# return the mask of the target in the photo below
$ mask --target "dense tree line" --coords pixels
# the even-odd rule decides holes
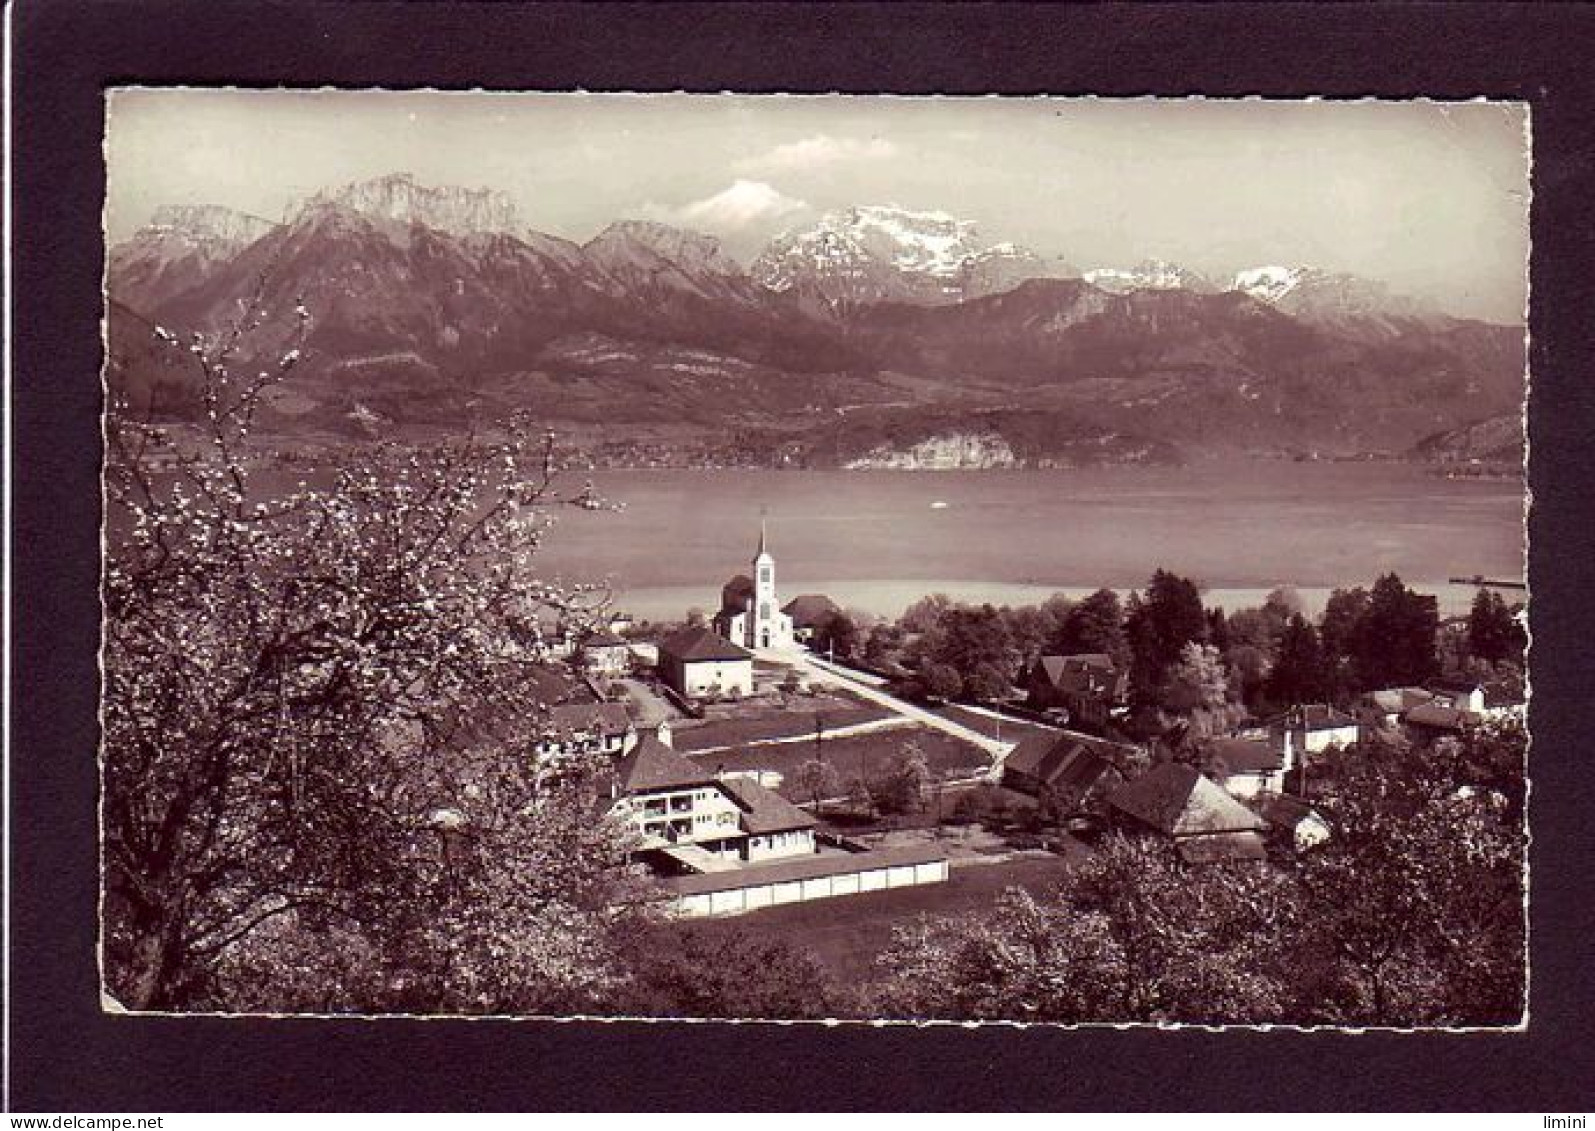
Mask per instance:
[[[913,604],[894,624],[878,624],[862,634],[861,656],[876,667],[900,671],[899,690],[941,698],[997,699],[1011,694],[1039,655],[1105,653],[1129,674],[1136,730],[1143,736],[1200,711],[1208,720],[1227,714],[1266,716],[1294,704],[1320,702],[1351,706],[1362,693],[1382,687],[1422,685],[1442,675],[1520,686],[1526,638],[1514,609],[1493,591],[1481,590],[1465,625],[1442,625],[1435,598],[1414,592],[1394,572],[1377,578],[1370,588],[1335,589],[1318,619],[1309,619],[1293,589],[1275,589],[1260,606],[1231,611],[1205,606],[1195,581],[1159,568],[1142,591],[1132,591],[1126,600],[1106,588],[1076,602],[1059,594],[1038,606],[965,605],[938,593]]]

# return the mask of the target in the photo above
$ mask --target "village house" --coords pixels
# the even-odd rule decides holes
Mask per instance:
[[[1471,680],[1436,680],[1427,685],[1434,696],[1434,703],[1464,711],[1486,720],[1521,719],[1527,714],[1522,695],[1513,693],[1498,683],[1482,683]]]
[[[1406,712],[1416,707],[1433,703],[1436,697],[1432,692],[1420,687],[1394,687],[1372,691],[1362,697],[1362,707],[1376,725],[1388,728],[1397,726]]]
[[[1106,725],[1114,710],[1123,705],[1128,691],[1128,672],[1119,671],[1110,655],[1099,653],[1041,656],[1025,674],[1022,683],[1027,695],[1027,705],[1036,710],[1064,710],[1071,725],[1100,729]]]
[[[804,594],[790,600],[781,610],[791,621],[794,639],[803,644],[810,644],[819,632],[842,614],[842,610],[827,596],[820,594]]]
[[[752,653],[702,626],[690,626],[666,638],[659,646],[657,670],[661,678],[684,699],[718,698],[741,698],[751,695],[753,690]]]
[[[621,703],[579,703],[550,707],[539,723],[539,735],[533,748],[539,760],[561,755],[596,752],[616,757],[630,751],[637,744],[637,733],[625,705]]]
[[[1288,732],[1281,744],[1266,738],[1224,737],[1206,739],[1200,746],[1203,768],[1222,781],[1224,790],[1236,798],[1250,798],[1266,793],[1280,793],[1285,789],[1285,777],[1294,767],[1294,752]]]
[[[1332,747],[1348,747],[1359,741],[1360,729],[1357,719],[1328,705],[1318,704],[1297,705],[1269,724],[1270,733],[1283,750],[1291,751],[1298,757],[1303,754],[1319,754]]]
[[[775,580],[775,560],[768,550],[764,525],[761,520],[759,544],[752,564],[753,576],[737,574],[723,587],[721,605],[713,620],[714,630],[728,641],[747,649],[787,649],[794,646],[793,621],[778,605]]]
[[[688,916],[729,915],[774,905],[947,881],[948,857],[938,846],[918,845],[872,850],[819,842],[816,819],[746,774],[714,772],[671,749],[667,725],[656,734],[645,734],[616,765],[602,806],[612,819],[622,822],[637,835],[636,856],[656,870],[677,914]]]
[[[1297,851],[1304,851],[1330,839],[1332,831],[1327,819],[1305,800],[1288,794],[1263,794],[1256,801],[1257,809],[1270,826]]]
[[[1261,834],[1267,823],[1189,765],[1170,762],[1154,766],[1143,775],[1117,788],[1107,799],[1125,829],[1169,838],[1184,861],[1191,863],[1266,859],[1266,848]]]
[[[1460,737],[1481,720],[1481,716],[1466,709],[1434,703],[1428,703],[1409,709],[1402,717],[1401,721],[1408,738],[1416,745],[1426,745],[1444,737]]]
[[[639,854],[663,857],[662,862],[672,871],[711,872],[746,863],[814,854],[816,818],[750,779],[716,773],[675,752],[668,743],[669,729],[662,726],[658,734],[645,734],[616,765],[610,789],[610,815],[630,826],[640,837]]]
[[[604,629],[597,629],[582,638],[578,650],[580,665],[590,674],[614,677],[626,675],[631,669],[633,654],[629,643],[612,632]]]
[[[1134,752],[1134,748],[1071,732],[1039,733],[1025,738],[1002,761],[1002,785],[1036,797],[1045,789],[1067,810],[1078,808],[1094,790],[1118,779],[1116,767],[1118,758]]]

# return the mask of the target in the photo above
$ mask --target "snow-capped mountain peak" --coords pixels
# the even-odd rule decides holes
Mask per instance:
[[[1086,271],[1083,276],[1087,282],[1101,290],[1116,294],[1123,294],[1140,290],[1174,290],[1179,289],[1206,292],[1214,289],[1211,283],[1198,273],[1163,259],[1149,258],[1129,268],[1102,267]]]
[[[794,292],[820,306],[831,307],[886,301],[940,304],[993,293],[1047,272],[1049,267],[1036,254],[1013,243],[984,244],[974,223],[943,212],[913,210],[894,205],[862,205],[827,213],[812,225],[778,236],[750,267],[753,278],[768,290]]]
[[[1236,273],[1231,285],[1232,290],[1243,292],[1260,301],[1273,305],[1277,304],[1301,285],[1302,281],[1312,273],[1311,268],[1267,265],[1242,270]]]

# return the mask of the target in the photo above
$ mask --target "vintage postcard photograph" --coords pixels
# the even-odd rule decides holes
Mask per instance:
[[[1529,108],[1517,102],[905,97],[124,88],[107,92],[100,959],[103,1007],[112,1012],[1509,1029],[1526,1025],[1528,594],[1525,565]]]

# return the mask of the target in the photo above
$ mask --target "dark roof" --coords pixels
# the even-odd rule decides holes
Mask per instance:
[[[743,811],[742,824],[747,834],[757,835],[815,827],[819,822],[811,815],[751,778],[742,776],[728,776],[720,779],[720,784]]]
[[[702,661],[723,661],[752,659],[751,653],[702,626],[690,626],[671,635],[659,644],[661,658],[668,656],[683,662]]]
[[[632,727],[631,720],[625,704],[612,702],[603,703],[567,704],[550,708],[544,721],[546,730],[555,733],[594,731],[605,734],[623,733]]]
[[[1153,767],[1140,777],[1122,786],[1107,798],[1110,805],[1160,832],[1178,837],[1223,832],[1253,831],[1266,827],[1262,819],[1243,806],[1189,765],[1178,763],[1163,763]]]
[[[628,794],[711,784],[717,780],[715,774],[691,761],[664,744],[651,734],[644,734],[636,746],[615,764],[615,777],[621,791]]]
[[[1115,763],[1111,755],[1113,751],[1128,748],[1071,732],[1058,733],[1037,733],[1025,738],[1003,761],[1004,769],[1031,777],[1052,788],[1063,788],[1081,791],[1090,790]]]
[[[1310,818],[1324,819],[1320,813],[1304,800],[1293,795],[1265,793],[1256,800],[1256,804],[1263,817],[1271,824],[1284,829],[1293,829],[1303,821]]]
[[[1366,700],[1385,713],[1399,713],[1432,701],[1435,697],[1433,693],[1423,688],[1407,687],[1378,689],[1367,694]]]
[[[1066,655],[1047,655],[1039,658],[1034,670],[1043,676],[1053,686],[1064,690],[1087,691],[1094,685],[1115,680],[1118,674],[1111,655],[1099,653]]]
[[[1205,762],[1210,766],[1221,760],[1224,768],[1231,773],[1246,773],[1269,772],[1281,769],[1283,765],[1282,752],[1266,741],[1236,738],[1212,738],[1203,743],[1202,748]]]
[[[1418,726],[1446,730],[1460,730],[1477,719],[1470,711],[1430,703],[1414,707],[1403,715],[1403,721]]]
[[[804,594],[793,598],[782,609],[792,620],[795,628],[813,628],[820,627],[832,618],[840,614],[841,610],[829,597],[821,594]]]
[[[598,648],[629,647],[628,642],[606,629],[596,629],[585,636],[582,641],[582,647],[589,649]]]
[[[722,590],[722,613],[740,613],[745,611],[751,603],[756,592],[753,580],[746,575],[738,574],[728,581]]]
[[[948,859],[942,850],[928,846],[906,846],[842,855],[809,855],[722,872],[666,878],[662,882],[668,888],[683,896],[731,890],[765,884],[842,875],[888,867],[901,867],[939,862]]]

